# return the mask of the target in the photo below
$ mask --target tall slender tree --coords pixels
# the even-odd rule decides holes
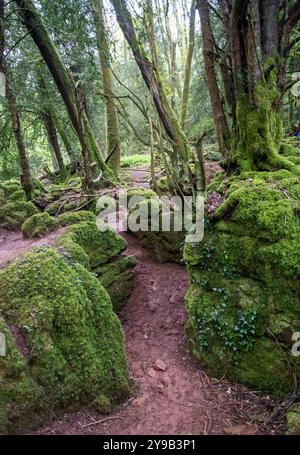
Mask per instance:
[[[92,4],[94,13],[94,19],[96,31],[97,44],[101,69],[105,107],[106,111],[106,122],[107,154],[109,158],[109,163],[116,173],[119,171],[120,163],[120,140],[117,108],[114,96],[114,91],[113,76],[111,68],[110,43],[107,26],[105,20],[105,12],[103,2],[102,0],[92,0]]]
[[[18,151],[20,167],[21,172],[20,177],[22,187],[26,193],[27,197],[30,199],[33,192],[33,186],[31,173],[28,158],[26,152],[23,134],[21,124],[20,114],[17,106],[14,94],[11,87],[6,69],[6,64],[4,60],[5,38],[5,18],[4,1],[0,0],[0,72],[4,75],[6,87],[5,91],[12,122],[13,130]]]
[[[215,126],[218,143],[220,151],[224,156],[228,153],[230,146],[230,139],[229,130],[220,92],[218,85],[216,72],[215,53],[214,38],[210,22],[209,5],[207,0],[198,0],[197,3],[200,17],[203,46],[203,52],[206,75]]]

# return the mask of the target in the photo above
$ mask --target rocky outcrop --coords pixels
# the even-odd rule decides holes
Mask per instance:
[[[285,395],[294,389],[296,381],[300,376],[300,358],[292,355],[293,333],[300,331],[300,179],[287,171],[250,173],[226,179],[219,176],[210,189],[221,196],[219,200],[221,204],[207,220],[204,240],[197,244],[187,244],[184,253],[190,276],[190,284],[186,299],[189,317],[187,329],[193,352],[213,375],[220,377],[226,374],[229,378],[248,385],[256,390],[263,390],[279,395]]]

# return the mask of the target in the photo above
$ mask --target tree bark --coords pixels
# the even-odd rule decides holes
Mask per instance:
[[[28,158],[26,152],[22,130],[21,125],[20,115],[17,108],[14,95],[11,89],[8,79],[7,74],[3,73],[6,75],[6,95],[11,116],[13,129],[18,151],[20,167],[21,171],[20,176],[20,181],[23,189],[26,193],[28,199],[31,199],[32,194],[34,189],[32,179]]]
[[[217,80],[215,66],[215,57],[214,38],[210,22],[209,8],[207,0],[198,0],[197,4],[200,17],[203,43],[203,52],[206,75],[210,97],[216,131],[219,148],[223,156],[226,156],[229,150],[229,142],[230,138],[228,126],[218,85]]]
[[[192,62],[194,50],[195,40],[195,18],[196,12],[195,7],[195,3],[196,2],[192,1],[190,16],[189,37],[189,41],[186,60],[185,64],[184,75],[184,82],[182,95],[180,115],[180,125],[184,130],[185,123],[188,104],[189,91],[190,83]]]
[[[92,0],[92,2],[94,13],[94,19],[96,31],[97,43],[102,76],[104,99],[106,114],[106,126],[107,148],[107,156],[111,156],[109,163],[116,173],[118,173],[120,166],[120,156],[121,152],[117,108],[115,101],[113,97],[114,91],[113,77],[111,69],[110,52],[110,45],[109,41],[107,27],[105,23],[103,0]]]
[[[34,189],[32,179],[29,163],[26,152],[22,130],[19,112],[16,105],[15,98],[10,86],[5,66],[4,58],[5,38],[5,25],[4,20],[5,16],[4,5],[4,1],[0,0],[0,72],[4,73],[6,86],[5,89],[9,110],[11,115],[13,130],[15,138],[19,156],[20,170],[21,168],[20,180],[22,187],[29,200],[31,197]]]
[[[104,173],[108,179],[114,179],[112,172],[106,164],[102,156],[92,130],[88,119],[83,109],[78,112],[78,106],[82,106],[82,101],[81,97],[82,91],[77,88],[72,78],[61,59],[50,37],[39,12],[36,8],[31,0],[14,0],[18,7],[18,11],[24,24],[31,35],[52,75],[64,102],[68,112],[71,121],[81,144],[82,153],[86,180],[89,180],[88,175],[89,175],[90,165],[87,166],[87,159],[85,149],[87,148],[90,156]]]
[[[42,114],[43,119],[47,133],[48,137],[49,143],[52,149],[61,175],[65,177],[66,171],[66,170],[61,151],[57,136],[56,128],[54,122],[53,118],[50,111],[43,111]]]

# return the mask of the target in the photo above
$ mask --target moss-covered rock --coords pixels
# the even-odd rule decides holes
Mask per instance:
[[[8,181],[0,183],[0,189],[4,191],[4,194],[6,198],[8,198],[15,192],[21,190],[21,186],[19,181],[15,180],[10,180],[12,181]]]
[[[168,210],[163,209],[163,205],[161,201],[156,198],[149,199],[145,198],[133,206],[129,211],[129,215],[127,220],[128,228],[138,240],[143,247],[147,248],[151,257],[159,263],[172,262],[180,263],[182,259],[182,251],[184,243],[185,232],[181,230],[177,232],[174,228],[175,212],[172,207]],[[157,222],[157,226],[152,225],[152,221]],[[146,221],[141,223],[141,217]]]
[[[95,222],[90,221],[88,222],[83,222],[72,226],[57,240],[57,245],[65,250],[73,262],[78,262],[88,268],[93,269],[105,263],[126,249],[128,243],[114,231],[111,228],[102,233],[98,228]]]
[[[41,417],[49,417],[52,412],[87,404],[103,412],[128,394],[128,381],[121,325],[113,311],[109,296],[97,279],[79,263],[71,264],[53,248],[42,248],[28,254],[0,272],[0,331],[6,335],[7,352],[5,357],[0,357],[0,429],[1,433],[22,431],[40,422]]]
[[[93,272],[104,287],[108,292],[111,298],[114,310],[119,313],[126,300],[131,294],[133,289],[133,272],[136,261],[134,257],[128,256],[119,256],[114,260],[93,270]]]
[[[19,229],[27,219],[33,215],[38,213],[38,210],[35,205],[31,202],[19,201],[9,202],[4,205],[0,208],[0,227],[13,230],[14,229]]]
[[[200,244],[186,244],[184,254],[190,276],[190,284],[186,299],[189,316],[187,328],[193,352],[207,367],[211,373],[220,376],[227,373],[228,377],[257,389],[281,395],[291,392],[294,386],[293,376],[300,378],[300,360],[292,356],[292,333],[300,330],[300,220],[299,216],[300,180],[288,171],[272,172],[247,173],[221,181],[220,176],[213,190],[227,191],[225,201],[216,211],[213,217],[207,220],[205,238]]]
[[[25,202],[27,201],[27,197],[25,191],[23,190],[18,190],[16,191],[10,195],[9,199],[11,200],[9,201],[21,201]]]
[[[96,221],[96,217],[94,213],[90,211],[79,211],[75,212],[72,212],[64,213],[58,216],[57,219],[61,227],[62,226],[67,226],[78,223],[86,221]]]
[[[300,435],[300,405],[297,405],[287,413],[286,417],[287,423],[286,434],[289,435]]]
[[[39,238],[56,229],[59,227],[59,222],[55,218],[50,216],[48,213],[44,212],[45,213],[39,213],[32,216],[24,222],[21,228],[23,233],[24,237],[33,238]]]

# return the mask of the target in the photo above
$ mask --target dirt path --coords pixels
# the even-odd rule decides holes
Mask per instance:
[[[54,245],[56,238],[64,232],[65,228],[58,229],[58,230],[41,239],[24,239],[21,231],[8,231],[0,228],[0,269],[6,266],[18,257],[22,255],[27,251],[33,247],[48,246]]]
[[[79,434],[128,435],[151,434],[155,435],[170,434],[252,434],[260,431],[258,426],[250,422],[250,417],[255,414],[265,419],[268,401],[258,397],[242,387],[236,387],[226,381],[218,381],[208,378],[189,354],[184,329],[186,314],[183,301],[188,282],[187,272],[184,267],[173,264],[158,264],[151,261],[146,253],[131,235],[124,234],[129,243],[127,254],[134,255],[138,260],[135,275],[134,291],[121,315],[126,341],[128,363],[135,390],[131,399],[117,409],[110,416],[100,415],[87,409],[75,414],[67,414],[39,430],[34,434]]]

